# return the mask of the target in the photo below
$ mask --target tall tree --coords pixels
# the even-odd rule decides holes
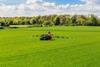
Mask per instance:
[[[91,23],[91,25],[96,26],[98,22],[97,19],[97,17],[93,15],[89,16],[89,23]]]
[[[77,20],[77,25],[82,25],[83,27],[86,23],[86,19],[87,20],[85,16],[81,15],[82,16],[78,16],[76,22]]]
[[[71,17],[71,25],[74,26],[77,24],[77,16],[75,15]]]
[[[54,24],[56,25],[60,25],[60,18],[58,16],[54,18]]]

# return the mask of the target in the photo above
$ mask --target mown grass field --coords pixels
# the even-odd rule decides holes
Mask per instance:
[[[36,27],[34,28],[24,28],[12,29],[8,29],[0,30],[0,67],[100,67],[100,27],[42,27]],[[40,42],[39,37],[32,36],[35,35],[40,35],[43,33],[48,33],[46,32],[50,31],[56,36],[64,36],[68,37],[67,39],[59,38],[54,38],[53,40],[49,41],[41,41]]]

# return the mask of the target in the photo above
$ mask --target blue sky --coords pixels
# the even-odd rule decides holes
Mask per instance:
[[[55,2],[57,4],[80,4],[82,2],[79,0],[45,0],[48,2]],[[10,4],[12,5],[13,4],[18,4],[25,3],[26,0],[0,0],[0,2],[7,4],[11,5]]]
[[[85,15],[94,14],[98,16],[100,16],[100,0],[0,0],[0,17],[5,16],[28,16],[39,15],[43,15],[58,14],[73,14],[71,15],[76,14],[81,14]]]
[[[54,2],[58,4],[80,4],[82,2],[79,0],[47,0],[50,2]]]
[[[25,2],[25,0],[0,0],[0,3],[8,4],[9,5],[13,5],[20,4]]]

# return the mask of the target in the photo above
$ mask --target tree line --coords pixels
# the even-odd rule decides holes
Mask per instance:
[[[45,15],[47,16],[40,16],[26,17],[0,17],[0,26],[4,26],[15,25],[27,25],[42,26],[61,26],[59,25],[64,26],[100,26],[100,18],[96,17],[98,16],[92,15],[88,16],[80,15],[72,15],[74,16],[70,15],[47,15],[49,16]]]

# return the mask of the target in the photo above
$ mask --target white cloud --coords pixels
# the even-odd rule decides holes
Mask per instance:
[[[43,3],[43,0],[26,0],[26,4],[38,4],[36,3],[40,4]]]
[[[93,4],[98,5],[100,4],[100,0],[81,0],[81,1],[86,3],[87,4],[95,5]]]
[[[88,14],[92,14],[92,13],[96,15],[100,16],[100,9],[99,5],[100,1],[98,0],[80,0],[85,3],[83,4],[72,4],[74,5],[70,4],[65,4],[57,5],[56,3],[52,3],[42,0],[26,0],[26,2],[22,4],[16,5],[6,5],[1,3],[0,6],[0,16],[26,16],[41,15],[56,14],[86,14],[84,15]],[[94,4],[93,5],[93,6],[90,5]]]

